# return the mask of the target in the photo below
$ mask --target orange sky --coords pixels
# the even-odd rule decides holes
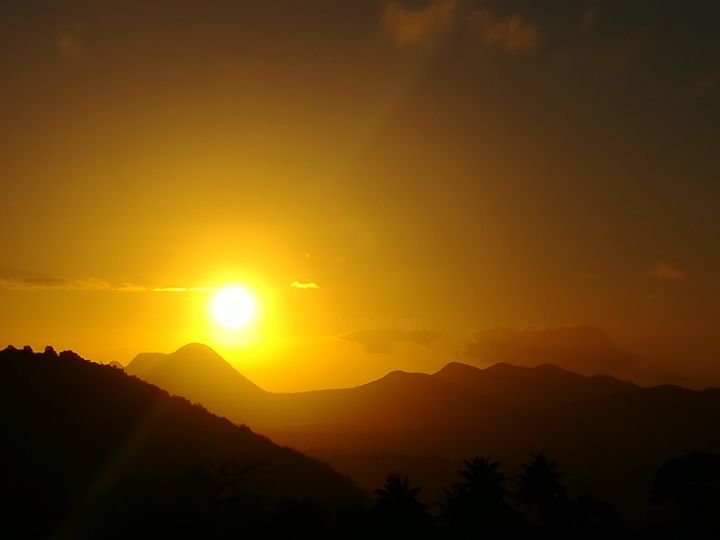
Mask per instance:
[[[270,390],[357,384],[394,369],[433,369],[461,356],[472,333],[497,326],[518,328],[589,324],[607,329],[617,344],[695,381],[720,381],[717,332],[720,314],[717,130],[720,93],[720,43],[714,25],[718,8],[661,1],[650,8],[620,2],[586,3],[563,1],[550,11],[530,2],[480,2],[457,0],[286,3],[268,2],[40,2],[0,7],[1,68],[5,78],[0,93],[2,192],[0,251],[0,344],[69,347],[94,360],[128,362],[138,351],[171,351],[192,340],[216,347],[246,375]],[[239,280],[257,292],[263,312],[253,347],[235,348],[206,317],[209,292],[157,292],[156,287],[208,288]],[[401,341],[388,351],[373,352],[342,336],[355,330],[424,329],[440,337],[428,344]],[[291,288],[293,281],[317,283],[318,289]]]

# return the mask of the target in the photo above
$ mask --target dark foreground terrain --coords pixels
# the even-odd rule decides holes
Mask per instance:
[[[580,491],[564,460],[551,453],[528,453],[516,471],[480,452],[460,461],[456,472],[439,495],[428,498],[399,460],[372,493],[365,493],[351,481],[321,462],[275,444],[268,439],[112,367],[88,362],[70,351],[57,354],[49,348],[43,353],[8,348],[0,353],[0,386],[4,496],[0,514],[7,537],[106,538],[190,537],[195,538],[301,537],[332,538],[502,538],[506,537],[589,538],[713,538],[720,534],[720,456],[703,450],[668,456],[644,487],[650,510],[627,520],[627,513],[591,491]],[[588,395],[595,382],[581,389],[586,398],[610,400],[607,395],[634,395],[634,389],[613,381],[602,380],[602,396]],[[626,414],[649,418],[658,411],[642,410],[642,399]],[[482,383],[463,370],[462,382],[477,387]],[[708,421],[686,418],[695,434]],[[465,367],[457,366],[441,375],[445,383]],[[557,424],[557,430],[570,429],[571,414]],[[584,444],[582,459],[592,460],[592,447]],[[665,418],[669,429],[680,421],[677,414]],[[712,415],[712,409],[693,408],[698,415]],[[648,440],[645,444],[653,451],[661,441]],[[620,480],[613,485],[619,493],[627,488]],[[610,469],[613,465],[597,459],[599,468]],[[612,408],[628,407],[633,403],[620,401]],[[552,394],[562,396],[563,387],[553,387]],[[405,375],[395,375],[389,381],[405,380]],[[536,452],[545,449],[540,436]],[[431,416],[428,425],[436,425],[439,419]],[[706,433],[708,441],[718,434]],[[422,430],[422,418],[415,427]]]

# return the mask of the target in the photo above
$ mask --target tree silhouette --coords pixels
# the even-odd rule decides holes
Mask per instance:
[[[501,531],[512,531],[519,522],[519,518],[506,502],[505,498],[509,494],[503,485],[508,481],[508,477],[500,471],[500,463],[492,461],[486,457],[477,457],[464,461],[465,468],[457,472],[464,479],[445,491],[444,511],[439,518],[444,530],[451,535],[471,536],[497,533]]]
[[[480,501],[487,503],[494,504],[501,501],[509,492],[502,486],[508,481],[508,477],[499,470],[500,463],[491,461],[488,457],[476,457],[470,461],[464,460],[465,468],[457,472],[466,481],[455,484],[456,488],[467,493]]]
[[[409,479],[407,475],[404,477],[398,474],[390,474],[387,478],[383,487],[379,489],[373,490],[378,499],[378,505],[392,507],[412,509],[425,509],[425,505],[417,497],[421,489],[416,487],[412,489],[409,484]]]
[[[667,501],[691,513],[705,513],[720,510],[720,455],[696,452],[681,458],[670,460],[661,467],[654,478],[652,493],[652,499],[656,501]]]
[[[375,536],[384,537],[427,536],[432,529],[433,521],[427,510],[427,506],[417,498],[421,490],[417,487],[411,487],[408,476],[402,476],[398,474],[391,474],[387,478],[383,487],[373,491],[377,498],[374,508]]]
[[[560,478],[564,476],[557,471],[557,462],[548,460],[543,453],[532,455],[527,463],[523,464],[523,472],[520,476],[516,495],[518,500],[528,508],[537,510],[542,520],[546,522],[550,521],[556,513],[562,503],[566,502],[566,489]]]
[[[667,523],[664,530],[678,529],[678,534],[692,530],[694,534],[701,535],[705,534],[709,537],[720,537],[720,466],[720,454],[695,452],[677,459],[670,460],[661,467],[656,474],[652,484],[651,499],[657,503],[666,502],[679,511],[679,517],[672,523]]]

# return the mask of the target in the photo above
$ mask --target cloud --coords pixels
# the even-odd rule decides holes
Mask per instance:
[[[217,287],[156,287],[148,290],[154,292],[208,292],[212,291],[217,290]],[[148,289],[140,289],[142,290],[146,290]]]
[[[661,384],[687,384],[686,380],[671,370],[659,359],[637,354],[617,347],[602,328],[586,325],[519,330],[496,328],[475,333],[466,342],[462,355],[471,362],[481,367],[503,362],[519,366],[532,367],[544,364],[552,364],[571,371],[585,375],[605,374],[651,386]]]
[[[585,11],[580,18],[579,22],[581,29],[585,30],[589,30],[594,27],[598,20],[600,14],[599,10],[596,6],[592,6]]]
[[[496,15],[488,9],[479,8],[471,11],[458,10],[458,0],[432,0],[423,7],[414,9],[406,7],[398,0],[386,4],[381,19],[381,27],[398,46],[413,46],[432,43],[453,30],[457,23],[460,27],[469,29],[472,34],[479,38],[482,44],[516,54],[525,53],[537,49],[542,41],[539,27],[526,17],[516,14],[505,17]],[[590,9],[586,15],[591,24],[597,16],[597,10]]]
[[[488,10],[478,9],[470,14],[469,25],[472,32],[478,36],[482,44],[489,47],[495,47],[511,53],[519,54],[529,52],[538,48],[541,43],[541,35],[538,27],[533,22],[522,16],[517,14],[506,17],[497,16]]]
[[[83,59],[85,51],[82,29],[79,24],[75,23],[63,28],[59,31],[55,42],[56,48],[62,59],[66,62],[71,63],[75,63]]]
[[[716,72],[708,72],[691,82],[690,89],[691,95],[698,98],[713,94],[720,85],[720,75]]]
[[[686,273],[683,269],[668,263],[660,261],[656,263],[649,271],[649,275],[657,279],[676,280],[680,280],[686,278]]]
[[[293,281],[290,285],[291,287],[299,289],[317,289],[320,287],[314,282],[307,282]]]
[[[363,348],[363,351],[369,353],[390,353],[394,344],[400,342],[410,342],[420,346],[426,347],[440,338],[440,334],[427,330],[418,329],[408,330],[396,328],[376,328],[355,331],[341,336],[342,339],[360,344]]]
[[[0,287],[7,289],[20,290],[41,290],[45,289],[66,290],[111,290],[112,286],[105,281],[93,278],[83,280],[60,277],[44,276],[38,277],[12,278],[0,278]]]
[[[127,283],[113,284],[97,278],[79,279],[49,276],[40,276],[38,277],[0,277],[0,288],[4,289],[28,291],[41,290],[99,291],[132,292],[207,292],[216,289],[212,287],[150,287]]]
[[[423,8],[417,9],[406,8],[400,2],[394,1],[386,5],[381,18],[381,27],[398,46],[410,46],[429,43],[433,42],[451,30],[453,26],[456,12],[456,0],[433,0]]]
[[[574,371],[589,375],[600,373],[615,373],[635,361],[634,355],[617,349],[604,330],[591,326],[584,325],[543,329],[518,330],[501,328],[490,329],[473,334],[465,345],[463,356],[486,365],[501,362],[522,366],[534,366],[549,363]]]

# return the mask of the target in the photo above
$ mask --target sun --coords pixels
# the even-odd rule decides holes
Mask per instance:
[[[236,285],[223,287],[216,292],[211,301],[211,314],[214,321],[220,326],[227,329],[238,329],[246,327],[255,319],[257,311],[257,303],[255,297],[249,290],[242,286]]]

